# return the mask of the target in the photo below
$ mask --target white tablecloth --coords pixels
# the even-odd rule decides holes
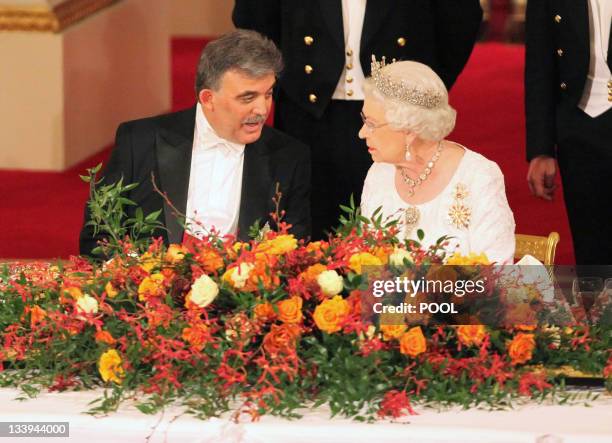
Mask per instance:
[[[169,408],[162,414],[144,415],[132,406],[122,406],[118,412],[100,418],[84,414],[90,401],[100,396],[100,392],[41,393],[37,398],[24,401],[14,401],[20,392],[13,389],[0,389],[0,421],[54,421],[69,422],[70,437],[46,440],[56,442],[64,441],[94,443],[145,442],[146,437],[152,435],[148,442],[209,443],[380,443],[395,442],[410,443],[475,442],[534,443],[538,441],[549,443],[612,443],[612,398],[605,396],[585,406],[523,405],[511,411],[457,410],[438,412],[430,409],[416,408],[420,415],[407,417],[407,423],[378,422],[371,425],[344,419],[330,419],[328,410],[307,411],[302,419],[293,421],[265,416],[258,422],[245,421],[237,425],[226,419],[212,419],[204,421],[182,414],[180,408]],[[41,438],[14,438],[15,442],[42,441]],[[553,435],[553,439],[537,440],[545,434]],[[12,441],[8,438],[0,438],[0,443]]]

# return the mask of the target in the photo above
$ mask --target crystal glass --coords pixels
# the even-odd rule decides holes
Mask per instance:
[[[604,282],[602,278],[598,277],[581,277],[573,280],[572,287],[572,294],[574,298],[574,305],[581,305],[587,314],[590,310],[596,298],[600,295],[604,288]]]

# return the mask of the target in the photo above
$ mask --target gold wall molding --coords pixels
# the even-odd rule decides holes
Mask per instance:
[[[59,33],[69,26],[91,15],[100,10],[121,0],[67,0],[58,4],[52,8],[48,8],[41,6],[0,6],[0,31],[50,32],[51,33]]]

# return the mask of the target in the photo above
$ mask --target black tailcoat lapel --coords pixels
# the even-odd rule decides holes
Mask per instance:
[[[342,13],[342,7],[341,0],[319,0],[319,4],[321,9],[322,15],[331,35],[338,46],[344,50],[345,45],[344,38],[344,29]]]
[[[262,227],[268,219],[267,215],[271,212],[272,208],[271,194],[272,184],[268,147],[262,137],[254,143],[245,146],[242,186],[238,230],[238,238],[241,240],[247,240],[249,227],[258,219],[260,219]],[[265,219],[261,218],[265,215]]]
[[[360,51],[364,51],[369,42],[376,36],[377,32],[384,22],[386,17],[393,9],[396,5],[396,2],[391,0],[380,1],[370,0],[366,4],[366,8],[360,45]],[[371,55],[372,54],[368,54],[368,60]],[[364,67],[364,70],[370,71]]]
[[[188,191],[195,122],[195,107],[188,112],[177,114],[159,129],[156,139],[157,166],[159,173],[157,185],[180,214],[185,214]],[[184,230],[177,219],[177,215],[168,203],[164,200],[163,207],[165,225],[168,230],[167,234],[169,243],[181,243]]]

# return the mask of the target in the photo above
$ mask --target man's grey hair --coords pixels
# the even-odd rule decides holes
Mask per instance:
[[[207,44],[202,53],[198,64],[195,88],[197,96],[202,89],[219,90],[221,78],[227,71],[236,70],[254,78],[258,78],[271,73],[278,77],[283,68],[282,55],[273,42],[257,32],[249,30],[238,29],[223,36]]]

